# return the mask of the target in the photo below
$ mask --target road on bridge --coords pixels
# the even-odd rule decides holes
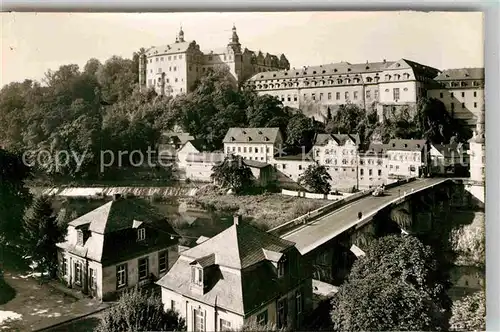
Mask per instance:
[[[302,254],[306,254],[350,228],[370,218],[374,215],[381,209],[397,200],[405,194],[411,194],[431,187],[448,180],[445,178],[426,178],[416,180],[390,189],[386,189],[384,196],[374,197],[370,195],[348,204],[335,210],[328,214],[310,223],[306,224],[283,235],[282,238],[296,243],[296,247]],[[358,220],[358,212],[362,212],[363,216],[361,220]]]

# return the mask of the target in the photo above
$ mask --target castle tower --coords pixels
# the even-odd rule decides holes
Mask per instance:
[[[239,42],[239,38],[237,34],[236,28],[233,24],[232,32],[232,36],[229,43],[228,44],[228,48],[231,48],[235,54],[241,53],[241,45]]]
[[[186,41],[184,39],[184,33],[182,29],[182,25],[180,28],[180,30],[178,36],[178,42],[182,42]]]

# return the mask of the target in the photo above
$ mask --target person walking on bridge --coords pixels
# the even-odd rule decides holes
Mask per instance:
[[[359,221],[362,217],[362,212],[360,212],[362,211],[358,212],[358,219]]]

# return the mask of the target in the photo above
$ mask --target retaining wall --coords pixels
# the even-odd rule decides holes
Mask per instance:
[[[82,197],[105,196],[111,196],[115,194],[130,194],[141,197],[147,197],[155,195],[164,196],[195,196],[198,188],[168,187],[103,187],[81,188],[77,187],[73,188],[59,188],[44,188],[40,190],[39,189],[33,190],[45,195],[71,197]]]

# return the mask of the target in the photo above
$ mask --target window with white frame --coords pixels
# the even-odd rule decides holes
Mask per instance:
[[[75,262],[74,266],[75,272],[74,280],[75,284],[80,285],[82,285],[82,267],[80,262]]]
[[[204,312],[200,309],[194,309],[193,319],[194,321],[194,331],[197,332],[204,332],[205,330],[205,321]]]
[[[116,267],[116,271],[117,287],[118,288],[124,287],[127,283],[127,264],[121,264]]]
[[[221,318],[220,321],[220,331],[230,331],[232,330],[231,326],[231,322],[227,320]]]
[[[286,260],[283,259],[279,261],[277,267],[278,278],[282,278],[285,274],[285,267]]]
[[[159,271],[160,273],[166,271],[168,266],[168,253],[166,250],[159,253]]]
[[[296,293],[296,310],[297,318],[302,312],[302,298],[301,293],[302,292],[298,291]]]
[[[143,280],[147,278],[149,274],[149,270],[148,257],[145,257],[138,260],[138,272],[139,280]]]
[[[67,259],[64,255],[62,258],[62,262],[61,271],[62,275],[65,276],[68,274],[67,263]]]
[[[256,319],[258,324],[262,326],[263,326],[267,325],[268,321],[268,311],[266,308],[266,310],[257,315],[257,317]]]
[[[192,283],[196,285],[201,286],[203,285],[203,272],[202,268],[195,266],[194,265],[191,269],[191,279]]]
[[[145,234],[146,236],[145,232],[146,232],[145,228],[139,228],[138,230],[138,234],[137,239],[138,241],[142,241],[145,240]]]

